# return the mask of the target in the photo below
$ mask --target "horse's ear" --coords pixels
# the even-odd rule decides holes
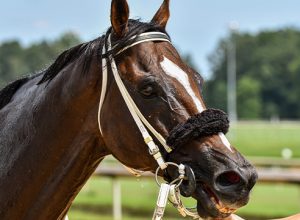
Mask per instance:
[[[128,24],[129,12],[129,8],[126,0],[112,0],[111,7],[111,23],[115,34],[119,37],[123,37],[126,33],[128,30]]]
[[[164,0],[164,1],[159,9],[154,16],[151,22],[152,22],[159,25],[164,28],[165,28],[167,23],[170,16],[169,7],[169,0]]]

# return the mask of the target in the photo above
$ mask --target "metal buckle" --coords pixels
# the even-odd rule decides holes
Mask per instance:
[[[156,145],[156,148],[152,150],[150,148],[149,150],[149,154],[153,156],[154,155],[160,152],[158,147]]]

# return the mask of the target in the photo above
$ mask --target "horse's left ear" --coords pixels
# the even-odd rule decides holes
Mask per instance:
[[[129,9],[129,8],[126,0],[112,0],[111,7],[111,23],[114,31],[118,38],[119,37],[123,37],[126,33],[128,30]]]
[[[169,7],[169,0],[164,0],[164,1],[159,9],[156,13],[151,21],[152,22],[159,25],[164,28],[165,28],[167,23],[170,16]]]

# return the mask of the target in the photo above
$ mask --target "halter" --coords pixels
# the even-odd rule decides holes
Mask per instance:
[[[107,46],[107,51],[105,44],[102,50],[102,54],[109,54],[108,58],[102,58],[102,73],[103,71],[102,85],[98,113],[98,123],[101,134],[103,133],[101,126],[101,111],[105,97],[107,88],[107,79],[108,77],[107,64],[110,64],[111,70],[120,92],[140,132],[143,137],[144,141],[148,147],[150,155],[152,155],[157,162],[159,166],[163,171],[168,165],[164,160],[161,153],[159,148],[154,142],[152,137],[148,131],[149,130],[152,134],[160,143],[169,154],[172,150],[166,143],[166,141],[163,137],[148,121],[143,115],[138,108],[128,92],[119,74],[115,61],[113,57],[109,52],[113,50],[117,45],[112,48],[111,41],[111,35],[109,35],[106,42]],[[166,34],[159,32],[147,32],[132,37],[129,41],[132,43],[121,49],[115,53],[117,55],[134,46],[141,43],[147,42],[162,41],[171,43],[169,38]]]

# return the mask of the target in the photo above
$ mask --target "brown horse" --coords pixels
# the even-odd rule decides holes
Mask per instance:
[[[185,165],[186,175],[180,190],[184,196],[191,196],[197,200],[197,211],[201,217],[227,217],[235,210],[248,202],[250,192],[256,181],[257,175],[252,165],[229,143],[224,134],[228,129],[228,121],[225,114],[220,110],[206,109],[201,95],[202,79],[199,74],[184,63],[171,43],[165,29],[169,16],[169,1],[165,0],[149,24],[129,19],[129,10],[126,0],[112,0],[111,15],[111,26],[106,35],[87,43],[82,44],[63,52],[50,67],[38,74],[15,81],[3,89],[0,94],[0,219],[62,219],[68,210],[73,200],[104,157],[111,154],[126,166],[140,170],[154,172],[158,166],[157,161],[164,171],[159,173],[167,180],[175,179],[178,171],[169,165],[165,170],[164,161]],[[113,76],[117,72],[125,86],[127,94],[131,97],[143,117],[147,120],[154,131],[147,127],[142,134],[155,133],[154,142],[149,137],[144,140],[125,102],[119,86]],[[103,83],[103,71],[107,71],[107,83]],[[96,121],[99,113],[100,124]],[[103,85],[107,85],[107,90],[103,90]],[[150,155],[148,145],[154,157]]]

